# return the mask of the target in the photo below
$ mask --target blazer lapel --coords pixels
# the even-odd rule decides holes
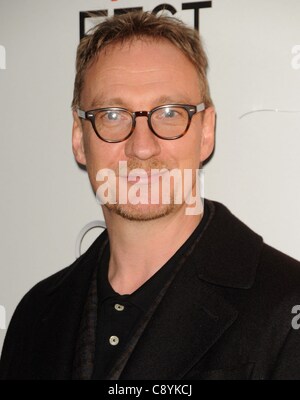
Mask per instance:
[[[163,299],[157,307],[156,311],[138,340],[129,360],[119,377],[121,379],[181,379],[207,352],[235,320],[238,314],[221,296],[215,294],[214,290],[205,283],[199,281],[187,264],[184,271],[178,275]]]
[[[84,255],[73,265],[64,278],[59,281],[55,287],[50,288],[48,295],[48,302],[41,315],[37,316],[37,322],[35,328],[35,351],[33,357],[32,366],[36,379],[54,379],[52,380],[72,379],[72,372],[76,346],[80,324],[88,291],[90,287],[93,272],[97,266],[97,262],[100,253],[106,242],[107,234],[102,234],[96,241],[88,253]]]

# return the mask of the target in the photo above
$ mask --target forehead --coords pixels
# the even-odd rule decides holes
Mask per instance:
[[[129,42],[112,44],[101,51],[94,61],[85,73],[84,86],[82,94],[83,101],[88,102],[103,98],[106,100],[112,97],[122,97],[133,98],[136,96],[150,101],[151,97],[168,97],[177,96],[179,100],[191,101],[195,97],[194,101],[200,100],[198,74],[195,66],[182,51],[166,39],[157,40],[151,39],[136,39]]]

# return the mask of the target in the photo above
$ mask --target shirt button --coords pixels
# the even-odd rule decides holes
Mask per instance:
[[[111,336],[109,339],[109,341],[110,345],[115,346],[119,344],[119,338],[116,336]]]
[[[125,307],[124,306],[119,304],[115,304],[114,309],[115,307],[115,310],[119,311],[123,311]]]

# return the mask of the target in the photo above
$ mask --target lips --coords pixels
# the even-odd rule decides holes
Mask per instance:
[[[131,171],[127,174],[129,175],[125,175],[119,174],[119,178],[126,180],[131,183],[147,184],[152,183],[150,184],[158,183],[160,178],[164,179],[164,175],[168,170],[166,169],[162,169],[164,170],[160,170],[160,172],[150,171],[141,170],[140,173],[138,173]]]

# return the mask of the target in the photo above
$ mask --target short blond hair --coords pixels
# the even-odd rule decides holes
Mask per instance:
[[[189,27],[178,19],[171,17],[162,14],[158,16],[148,12],[130,12],[125,14],[112,16],[99,24],[94,28],[91,34],[85,36],[81,41],[77,49],[76,66],[76,73],[72,106],[73,110],[80,106],[80,98],[84,83],[84,74],[87,69],[95,59],[101,50],[111,44],[122,43],[136,39],[148,38],[157,39],[164,39],[168,40],[183,52],[196,68],[199,76],[200,86],[201,93],[203,97],[203,101],[207,107],[213,104],[210,96],[207,75],[208,61],[200,39],[199,34],[196,30]]]

